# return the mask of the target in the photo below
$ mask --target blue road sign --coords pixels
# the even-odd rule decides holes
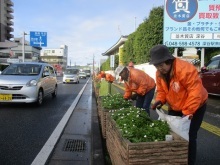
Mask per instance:
[[[47,47],[47,32],[41,32],[31,31],[30,34],[30,45],[36,47]]]

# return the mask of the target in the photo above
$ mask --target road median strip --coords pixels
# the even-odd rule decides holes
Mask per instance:
[[[220,136],[220,128],[211,124],[207,123],[208,122],[203,121],[201,125],[201,129],[202,128],[218,136]],[[125,89],[125,88],[118,84],[114,83],[113,84],[113,85],[123,90]],[[168,108],[165,104],[164,106],[163,104],[162,109],[168,111]],[[151,102],[154,103],[154,100]]]

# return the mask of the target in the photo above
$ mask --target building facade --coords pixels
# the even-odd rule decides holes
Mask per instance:
[[[121,36],[117,42],[115,43],[117,44],[115,44],[104,53],[102,53],[103,56],[107,56],[111,57],[109,56],[114,56],[118,55],[119,57],[119,65],[123,65],[121,58],[122,50],[123,46],[125,42],[126,40],[127,42],[128,36]]]
[[[40,60],[40,52],[41,48],[39,47],[34,47],[30,46],[28,41],[25,41],[24,46],[24,58],[23,55],[23,39],[21,38],[15,38],[13,42],[11,42],[17,45],[16,47],[0,49],[0,64],[2,63],[6,63],[21,62],[24,60],[26,62],[36,61],[36,62]]]
[[[63,70],[65,70],[67,66],[68,52],[68,46],[64,45],[61,45],[59,49],[46,49],[42,50],[41,56],[40,57],[41,61],[47,62],[48,63],[52,65],[56,68],[57,72],[58,75],[62,75]]]
[[[14,37],[11,33],[15,30],[11,27],[15,24],[12,21],[12,19],[15,17],[12,15],[14,12],[13,8],[14,4],[11,0],[0,0],[0,48],[4,46],[5,47],[11,43],[6,41],[9,41]]]

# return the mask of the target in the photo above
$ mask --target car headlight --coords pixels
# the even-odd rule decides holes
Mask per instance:
[[[31,80],[25,85],[30,86],[36,86],[37,85],[37,81],[35,80]]]

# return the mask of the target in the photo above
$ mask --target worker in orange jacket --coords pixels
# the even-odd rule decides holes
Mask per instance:
[[[134,64],[131,60],[128,65],[129,68],[134,68]]]
[[[132,99],[132,100],[136,99],[136,107],[140,108],[144,108],[150,117],[150,108],[151,102],[153,98],[155,90],[155,86],[156,86],[154,79],[152,78],[147,74],[144,71],[130,67],[130,68],[123,66],[118,66],[115,71],[116,75],[118,75],[120,76],[122,81],[124,81],[125,87],[124,99]]]
[[[113,83],[113,82],[115,79],[111,74],[107,73],[105,75],[106,82],[107,81],[111,83]]]
[[[102,78],[111,83],[115,80],[114,76],[110,75],[112,74],[106,73],[103,71],[102,71],[98,74],[97,78],[101,80]]]
[[[105,73],[106,72],[102,71],[95,77],[100,80],[103,78],[105,78]]]
[[[189,115],[191,120],[189,132],[189,145],[188,160],[188,164],[194,165],[196,160],[196,153],[197,145],[196,141],[197,137],[197,133],[201,125],[206,109],[206,103],[208,96],[208,94],[206,90],[203,86],[197,70],[193,65],[188,62],[184,61],[180,59],[176,58],[169,53],[169,49],[164,45],[158,45],[153,47],[150,51],[151,61],[149,62],[157,68],[156,77],[157,92],[155,102],[152,107],[152,109],[156,109],[157,106],[161,106],[167,102],[169,108],[168,113],[169,115],[178,116],[184,116]]]

